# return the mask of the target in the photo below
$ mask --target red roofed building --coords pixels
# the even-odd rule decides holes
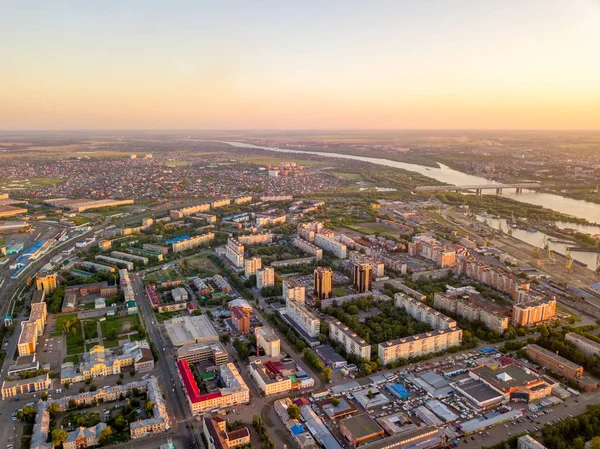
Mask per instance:
[[[225,387],[218,391],[205,394],[201,394],[200,390],[196,382],[187,360],[179,360],[177,364],[181,380],[185,389],[189,407],[193,414],[200,414],[210,410],[245,403],[249,401],[249,390],[233,364],[229,363],[220,366],[220,377]]]

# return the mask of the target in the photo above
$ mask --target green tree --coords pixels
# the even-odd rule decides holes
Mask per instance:
[[[48,399],[48,393],[44,391],[40,395],[40,399],[43,401],[47,401]]]
[[[290,404],[287,409],[288,417],[291,419],[296,419],[296,420],[300,418],[300,410],[298,406],[294,404]]]
[[[67,433],[65,430],[57,429],[53,429],[51,433],[51,439],[54,446],[58,446],[62,444],[66,439],[67,437]]]
[[[145,409],[148,414],[152,414],[153,409],[155,405],[152,401],[147,401],[145,405]]]
[[[338,398],[334,397],[331,400],[331,404],[335,407],[339,406],[340,404],[340,400]]]
[[[325,382],[327,383],[331,381],[332,369],[330,368],[325,368],[323,372]]]
[[[112,434],[112,430],[110,426],[107,426],[106,428],[102,430],[99,436],[99,440],[100,444],[104,445],[111,441]]]
[[[600,436],[596,436],[590,440],[590,449],[600,449]]]

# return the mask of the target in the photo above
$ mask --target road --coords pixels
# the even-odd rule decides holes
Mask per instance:
[[[131,273],[131,279],[139,312],[143,318],[149,339],[154,342],[159,354],[159,379],[163,387],[163,391],[172,423],[171,433],[176,434],[184,443],[184,447],[201,447],[201,437],[195,426],[192,430],[186,425],[189,421],[193,422],[185,394],[178,379],[176,363],[176,354],[174,349],[160,331],[155,323],[153,313],[145,295],[143,284],[139,273]]]

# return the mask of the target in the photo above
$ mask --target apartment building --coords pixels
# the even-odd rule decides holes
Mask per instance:
[[[296,283],[292,280],[284,280],[282,286],[282,296],[285,301],[291,300],[304,303],[305,301],[305,287]]]
[[[43,374],[32,378],[11,380],[11,381],[6,380],[2,383],[1,394],[3,399],[17,396],[26,393],[48,390],[51,385],[51,380],[48,373]]]
[[[400,359],[408,359],[428,354],[440,352],[444,351],[454,346],[459,346],[462,342],[462,329],[455,328],[447,330],[438,330],[382,343],[378,345],[378,355],[384,365]]]
[[[258,234],[243,235],[238,237],[238,241],[243,245],[249,245],[247,246],[268,244],[272,243],[273,239],[273,233],[260,233]]]
[[[239,205],[244,204],[246,204],[252,202],[253,197],[249,195],[248,196],[238,197],[234,199],[234,203]]]
[[[457,267],[457,274],[466,276],[481,283],[508,295],[515,303],[526,302],[530,300],[530,296],[529,292],[530,286],[529,282],[519,278],[513,274],[496,267],[489,267],[477,261],[465,259],[460,262]]]
[[[149,259],[145,257],[132,254],[119,251],[112,251],[111,253],[111,257],[127,260],[131,261],[135,263],[139,263],[144,265],[148,265]]]
[[[366,256],[357,251],[349,251],[349,261],[360,264],[368,263],[371,264],[372,270],[373,275],[377,278],[383,277],[384,275],[385,264],[379,260],[377,260],[373,257]]]
[[[119,269],[120,286],[122,293],[123,291],[125,301],[135,301],[135,295],[129,274],[127,269]]]
[[[233,406],[249,402],[249,389],[241,377],[234,364],[230,363],[224,364],[219,367],[219,376],[224,387],[215,392],[205,394],[201,394],[200,389],[197,384],[187,361],[181,360],[177,362],[179,375],[185,390],[188,404],[193,415],[199,415],[211,410]]]
[[[149,251],[154,251],[162,255],[167,255],[169,251],[168,247],[155,244],[154,244],[147,243],[143,244],[142,248]]]
[[[47,318],[47,304],[44,302],[40,302],[36,303],[31,303],[31,310],[29,318],[29,321],[34,322],[36,326],[38,336],[42,335],[44,330]]]
[[[478,295],[461,292],[447,292],[446,294],[440,293],[435,293],[434,298],[434,307],[444,311],[450,312],[466,319],[471,322],[475,321],[482,322],[486,328],[496,331],[502,335],[509,326],[509,318],[505,310],[479,298]]]
[[[314,255],[317,260],[321,260],[323,256],[323,250],[320,248],[307,241],[302,238],[297,236],[293,241],[294,246],[309,254]]]
[[[227,199],[216,200],[211,202],[210,204],[212,209],[213,209],[230,205],[231,204],[231,200],[226,198]]]
[[[266,355],[270,357],[275,358],[279,356],[280,352],[280,340],[272,329],[267,327],[260,327],[256,329],[256,334],[257,344],[264,350]]]
[[[565,335],[565,340],[575,345],[582,353],[588,357],[596,356],[600,357],[600,344],[592,340],[581,335],[576,333],[570,332]]]
[[[35,277],[36,290],[43,290],[46,295],[52,293],[56,289],[57,285],[57,273],[37,273]]]
[[[395,306],[404,308],[409,315],[416,320],[422,322],[429,324],[433,329],[440,330],[453,329],[457,328],[457,324],[455,320],[428,306],[424,303],[408,296],[403,293],[396,293],[394,297]]]
[[[409,243],[408,248],[408,254],[411,256],[420,256],[436,263],[438,267],[442,268],[454,265],[456,262],[456,252],[452,249],[436,240],[436,239],[427,235],[414,237],[412,242]]]
[[[240,307],[233,307],[231,310],[231,320],[233,325],[240,334],[245,335],[250,334],[250,313],[246,310]]]
[[[225,250],[225,257],[237,268],[244,268],[244,246],[239,242],[233,238],[229,238],[226,245]]]
[[[314,296],[320,300],[327,299],[332,297],[333,285],[333,272],[331,268],[325,267],[317,267],[314,271]]]
[[[18,352],[20,356],[35,354],[36,349],[38,340],[38,327],[36,322],[30,321],[25,321],[21,323],[21,331],[18,342]]]
[[[357,292],[360,293],[371,291],[372,281],[372,268],[370,263],[354,263],[353,268],[353,285]]]
[[[262,268],[262,261],[260,257],[252,257],[254,258],[246,259],[245,262],[245,276],[248,277],[256,274],[256,271]]]
[[[275,285],[275,270],[269,267],[265,267],[257,270],[256,272],[257,288],[261,289],[264,287],[269,287]]]
[[[207,233],[204,234],[176,241],[171,243],[171,248],[172,252],[176,253],[186,251],[208,243],[216,238],[214,233]]]
[[[556,298],[550,299],[540,299],[521,303],[513,305],[513,309],[512,320],[514,325],[527,326],[541,323],[553,319],[556,315]]]
[[[210,203],[206,203],[193,206],[169,211],[169,215],[171,219],[177,220],[189,216],[193,215],[200,212],[205,212],[210,211],[211,207]]]
[[[255,223],[256,227],[260,227],[271,226],[285,223],[287,220],[287,216],[284,214],[280,215],[274,214],[265,215],[261,214],[256,214],[255,219]]]
[[[286,315],[309,336],[313,338],[319,337],[320,329],[320,319],[307,309],[303,302],[296,301],[289,298],[286,303]]]
[[[320,248],[333,254],[335,257],[343,259],[347,258],[347,247],[343,243],[336,241],[333,234],[315,234],[315,245]]]
[[[529,435],[523,435],[518,438],[517,443],[517,449],[547,449],[546,446],[545,446],[533,438]]]
[[[370,360],[371,356],[371,345],[363,339],[341,322],[336,320],[328,320],[329,328],[329,337],[333,340],[342,343],[347,353],[352,354],[364,359]]]
[[[544,367],[548,368],[553,372],[564,377],[572,379],[578,378],[583,375],[583,367],[576,364],[563,357],[535,344],[531,344],[526,347],[527,355],[535,362]]]

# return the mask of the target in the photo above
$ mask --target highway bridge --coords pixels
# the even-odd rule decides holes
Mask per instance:
[[[510,189],[512,188],[516,189],[516,193],[522,193],[523,189],[538,191],[542,186],[537,183],[515,183],[511,184],[494,184],[472,185],[460,185],[420,186],[415,188],[415,192],[427,192],[450,191],[460,192],[461,191],[475,191],[476,195],[481,195],[483,190],[495,190],[497,194],[501,194],[504,189]],[[546,185],[545,187],[550,187]]]

